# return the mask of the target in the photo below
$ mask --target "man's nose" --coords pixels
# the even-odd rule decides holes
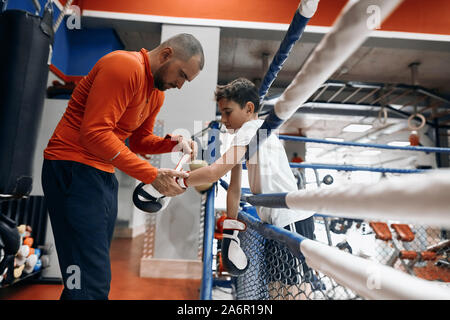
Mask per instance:
[[[185,82],[185,79],[181,79],[179,80],[178,80],[176,84],[178,89],[181,89]]]

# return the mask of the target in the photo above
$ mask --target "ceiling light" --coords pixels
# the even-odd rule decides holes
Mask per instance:
[[[388,145],[393,146],[403,147],[404,146],[409,146],[410,144],[410,142],[404,141],[391,141],[393,142],[389,142]]]
[[[361,133],[359,132],[364,132],[372,128],[372,125],[364,124],[351,124],[343,128],[343,131],[346,132],[356,132]]]

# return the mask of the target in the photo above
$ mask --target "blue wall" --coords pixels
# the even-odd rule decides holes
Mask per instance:
[[[70,30],[66,27],[66,19],[63,20],[56,33],[53,47],[52,64],[65,74],[75,76],[86,75],[97,61],[103,56],[115,50],[125,49],[123,45],[113,29],[93,29],[83,28],[83,22],[81,19],[81,29],[77,30],[76,29]],[[32,0],[10,0],[7,5],[6,10],[17,9],[24,10],[34,14],[36,11]],[[60,13],[59,9],[53,4],[54,13],[53,19],[56,20]],[[42,17],[46,0],[39,0],[42,8],[40,14]]]
[[[110,52],[125,49],[113,29],[82,29],[78,30],[67,30],[67,36],[69,51],[69,61],[65,73],[69,75],[86,75],[100,58]]]

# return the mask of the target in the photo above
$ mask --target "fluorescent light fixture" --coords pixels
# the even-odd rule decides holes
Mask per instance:
[[[373,156],[377,155],[381,153],[381,151],[377,150],[365,150],[361,152],[360,155],[367,156]]]
[[[340,138],[325,138],[325,140],[336,142],[344,142],[344,139]]]
[[[406,146],[410,146],[410,142],[404,141],[394,141],[387,143],[388,145],[393,146],[400,146],[398,147]]]
[[[372,125],[364,124],[350,124],[343,128],[343,131],[346,132],[358,132],[356,133],[364,132],[372,128]]]

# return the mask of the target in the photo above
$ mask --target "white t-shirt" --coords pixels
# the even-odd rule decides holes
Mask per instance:
[[[298,190],[296,180],[291,170],[285,150],[276,133],[274,131],[262,144],[246,164],[248,172],[248,176],[250,189],[253,194],[260,194],[290,192]],[[315,212],[278,208],[255,207],[262,221],[281,227],[288,225],[297,221],[306,219],[313,215]],[[261,125],[263,124],[263,120],[252,120],[244,123],[242,127],[237,131],[230,147],[249,145],[252,139]],[[259,136],[268,135],[264,132],[259,132]],[[256,146],[251,145],[249,149],[256,148]]]

